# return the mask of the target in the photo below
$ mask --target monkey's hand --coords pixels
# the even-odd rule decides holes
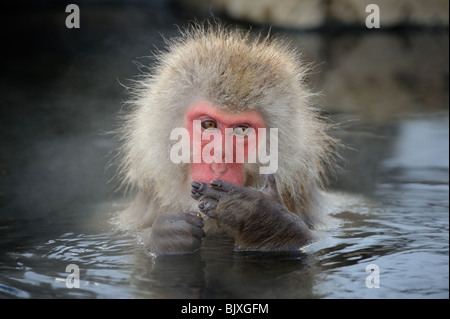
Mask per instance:
[[[151,252],[156,255],[160,255],[183,254],[196,252],[200,247],[202,239],[205,235],[203,229],[204,223],[202,218],[192,213],[165,213],[159,215],[154,222],[147,237],[148,241],[144,239],[144,243]]]
[[[257,250],[262,251],[298,249],[308,243],[312,238],[311,232],[302,219],[288,210],[282,201],[278,193],[274,175],[265,175],[265,185],[260,189],[239,186],[220,180],[214,180],[209,184],[193,182],[191,196],[199,201],[199,209],[208,216],[217,219],[218,223],[234,238],[236,250]]]

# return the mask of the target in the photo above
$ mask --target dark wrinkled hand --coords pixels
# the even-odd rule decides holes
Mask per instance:
[[[235,238],[236,249],[277,250],[298,249],[310,239],[310,232],[300,217],[290,212],[282,202],[277,190],[275,179],[273,175],[265,175],[265,185],[260,189],[239,186],[220,180],[214,180],[209,184],[194,182],[192,184],[191,196],[199,201],[198,208],[209,217],[216,219],[219,225]]]
[[[203,229],[204,223],[202,218],[192,213],[168,213],[159,215],[153,224],[148,245],[151,252],[157,255],[183,254],[192,253],[200,249],[202,239],[205,235]]]

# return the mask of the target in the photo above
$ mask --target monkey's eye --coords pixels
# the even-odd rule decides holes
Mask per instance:
[[[239,135],[244,135],[244,136],[249,134],[250,132],[250,127],[249,127],[245,125],[241,125],[237,127],[233,130],[233,131],[234,134]]]
[[[211,120],[209,120],[202,122],[201,125],[204,129],[213,129],[217,128],[217,126],[216,122],[215,122]]]

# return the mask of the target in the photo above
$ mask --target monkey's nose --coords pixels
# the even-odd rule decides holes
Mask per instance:
[[[226,172],[227,168],[227,164],[225,163],[215,163],[213,162],[210,166],[210,167],[212,171],[215,175],[220,176]]]

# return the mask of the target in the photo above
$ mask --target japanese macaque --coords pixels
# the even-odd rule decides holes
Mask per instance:
[[[143,74],[133,89],[132,111],[125,117],[120,133],[122,141],[120,162],[124,183],[138,191],[134,201],[123,216],[124,221],[139,234],[141,240],[153,255],[192,253],[200,249],[203,237],[218,232],[224,232],[234,238],[235,250],[256,251],[273,251],[298,250],[313,240],[313,229],[318,223],[317,213],[319,190],[323,185],[327,168],[333,161],[337,141],[327,134],[329,127],[321,118],[311,102],[312,94],[304,82],[308,68],[303,65],[297,52],[283,42],[266,37],[251,38],[250,34],[217,26],[193,25],[169,42],[167,51],[159,53],[155,66],[149,74]],[[216,148],[214,160],[195,157],[195,144],[198,154],[204,154],[210,138],[194,141],[195,129],[204,133],[215,132]],[[182,140],[171,137],[171,131],[182,128],[189,136],[185,144],[189,155],[182,160],[173,160],[172,155],[185,148],[173,148]],[[276,164],[249,159],[264,143],[266,156],[270,146],[276,146]],[[230,136],[240,136],[246,150],[240,155],[245,161],[237,161],[238,138],[226,140]],[[230,140],[236,151],[232,156],[224,154],[229,148]],[[278,129],[274,139],[269,129]],[[264,175],[261,168],[269,167]],[[221,145],[225,152],[219,153]]]

